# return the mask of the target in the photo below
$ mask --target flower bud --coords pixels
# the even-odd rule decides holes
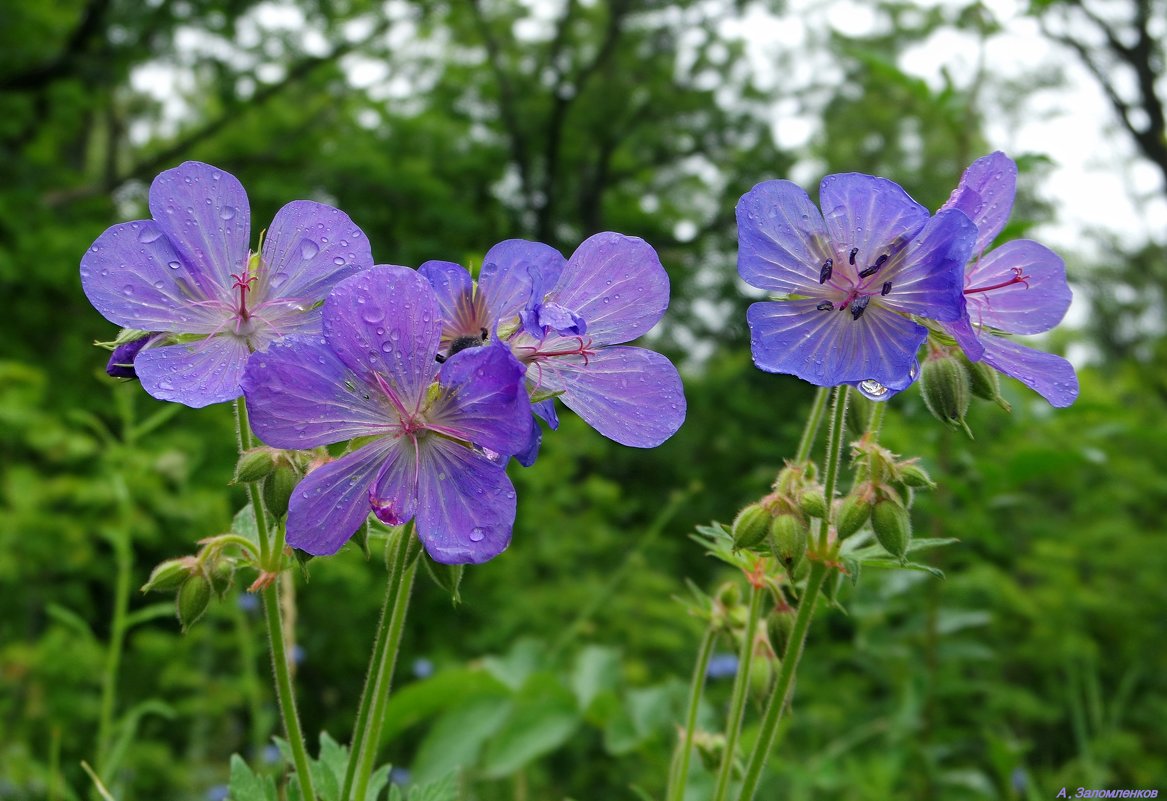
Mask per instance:
[[[784,603],[781,607],[775,609],[767,619],[767,627],[771,641],[776,652],[781,653],[785,652],[790,635],[793,630],[796,614],[796,609]]]
[[[750,666],[749,682],[751,691],[754,697],[758,699],[766,699],[772,685],[780,661],[774,654],[768,643],[762,644],[755,645],[756,650]]]
[[[866,523],[871,512],[871,504],[855,495],[848,495],[841,501],[835,523],[837,535],[840,540],[852,535]]]
[[[826,516],[826,505],[825,496],[821,487],[815,486],[803,492],[799,498],[800,509],[805,516],[811,518],[822,518]]]
[[[741,590],[736,582],[725,582],[716,591],[715,598],[718,604],[727,609],[730,609],[740,605],[742,598]]]
[[[972,437],[965,420],[970,401],[970,380],[969,373],[957,358],[949,356],[928,359],[923,366],[920,381],[925,404],[931,413],[938,419],[947,424],[963,429]]]
[[[971,394],[976,397],[995,402],[1007,412],[1011,412],[1011,405],[1000,395],[1000,384],[998,372],[983,361],[973,362],[964,357],[961,362],[969,373]]]
[[[300,479],[300,474],[296,469],[286,464],[282,464],[277,467],[263,480],[262,489],[264,504],[269,512],[278,519],[286,515],[292,494]]]
[[[801,560],[807,549],[809,532],[806,523],[794,515],[784,514],[774,518],[770,527],[771,541],[775,554],[779,560],[789,571]]]
[[[194,573],[185,581],[179,589],[176,598],[176,605],[177,615],[184,631],[188,631],[202,616],[208,608],[211,596],[211,582],[200,573]]]
[[[238,459],[233,478],[233,483],[248,483],[263,480],[276,470],[275,452],[271,449],[266,447],[258,447],[243,452]]]
[[[106,368],[107,374],[112,377],[133,379],[137,378],[134,362],[137,355],[150,340],[153,335],[147,332],[131,332],[129,334],[142,333],[140,337],[123,341],[121,336],[108,361]]]
[[[196,563],[194,557],[183,557],[183,558],[164,561],[154,568],[148,580],[141,588],[142,592],[156,591],[165,592],[176,590],[190,575]]]
[[[911,538],[911,526],[909,513],[902,505],[890,500],[881,500],[874,505],[871,517],[873,530],[880,545],[892,555],[901,560],[905,557]]]
[[[232,587],[234,579],[234,564],[228,559],[220,559],[210,568],[209,575],[211,587],[216,597],[221,600]]]
[[[740,550],[754,548],[764,540],[770,528],[771,514],[758,503],[754,503],[743,508],[736,517],[732,526],[732,533],[735,550]]]
[[[937,486],[926,471],[914,463],[907,463],[898,466],[899,480],[907,487],[934,490]]]

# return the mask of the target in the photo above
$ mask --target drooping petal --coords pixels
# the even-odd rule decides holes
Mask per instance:
[[[525,368],[504,344],[496,344],[463,350],[452,356],[442,365],[439,377],[441,393],[426,414],[427,425],[432,429],[508,456],[517,453],[527,446],[531,419],[531,406],[524,385]]]
[[[176,168],[162,172],[154,180],[149,191],[149,207],[154,218],[182,255],[192,271],[216,286],[230,289],[233,282],[230,275],[241,273],[247,266],[250,232],[250,210],[246,193],[238,180],[230,174],[202,162],[186,162]]]
[[[546,399],[532,404],[532,412],[547,423],[550,429],[557,430],[559,426],[559,420],[553,399]]]
[[[218,289],[208,295],[198,281],[199,275],[178,252],[158,224],[150,219],[111,226],[98,238],[82,257],[80,271],[83,290],[91,303],[105,318],[121,326],[156,331],[205,334],[214,331],[230,312],[228,306],[214,303],[219,299]]]
[[[942,326],[946,332],[954,338],[965,354],[972,361],[979,361],[984,353],[984,346],[977,331],[971,324],[967,315],[958,320],[943,323]]]
[[[317,339],[290,337],[274,343],[264,352],[254,354],[248,359],[242,382],[251,424],[260,439],[275,448],[304,449],[335,443],[362,436],[384,433],[399,419],[380,389],[369,386],[341,362],[331,349]]]
[[[424,263],[417,270],[427,280],[433,290],[443,321],[443,342],[455,339],[460,336],[480,334],[480,329],[485,327],[489,330],[493,321],[484,320],[485,316],[476,312],[473,296],[473,283],[469,273],[465,268],[451,262],[431,260]]]
[[[984,252],[1005,226],[1012,209],[1016,186],[1017,168],[1014,162],[1002,153],[998,151],[977,160],[964,172],[958,185],[941,209],[955,208],[966,214],[979,229],[973,252],[974,257]]]
[[[557,283],[566,261],[560,252],[542,243],[517,239],[511,239],[498,243],[487,252],[479,276],[479,290],[483,295],[489,318],[493,321],[506,321],[515,316],[530,301],[538,302]],[[533,298],[533,291],[539,296]]]
[[[610,232],[594,234],[583,242],[571,256],[548,300],[573,311],[586,322],[587,334],[597,345],[618,344],[635,339],[650,330],[663,315],[669,301],[669,279],[653,248],[641,239]]]
[[[528,378],[540,380],[542,390],[564,390],[559,399],[603,435],[623,445],[644,448],[655,447],[671,437],[685,420],[686,402],[680,377],[676,369],[667,358],[653,351],[636,347],[608,347],[599,349],[594,355],[555,357],[528,368]]]
[[[290,499],[287,522],[287,544],[311,554],[321,556],[335,554],[371,513],[370,491],[386,463],[399,456],[403,448],[401,440],[380,439],[313,470],[297,485]]]
[[[1062,408],[1071,405],[1079,395],[1079,383],[1073,367],[1068,361],[1059,356],[1030,348],[1004,338],[992,335],[985,335],[981,337],[985,348],[983,361],[1005,374],[1015,378],[1041,395],[1054,407]]]
[[[871,279],[874,283],[885,282],[890,284],[889,292],[882,300],[888,308],[941,321],[960,320],[965,311],[962,293],[964,282],[964,270],[977,230],[965,215],[955,209],[937,213],[897,257]]]
[[[871,304],[857,320],[847,311],[818,311],[814,299],[792,301],[755,303],[748,309],[747,318],[751,334],[751,348],[755,364],[765,371],[792,374],[817,386],[832,386],[869,380],[891,387],[899,386],[911,372],[916,353],[927,336],[927,329],[875,304]]]
[[[134,361],[138,353],[156,336],[148,333],[147,335],[118,345],[112,352],[107,363],[106,371],[111,377],[120,378],[136,379],[137,375],[134,368]]]
[[[417,532],[429,555],[436,561],[448,564],[478,563],[486,561],[502,552],[509,543],[516,510],[516,495],[503,467],[476,451],[449,440],[430,436],[421,441],[421,466],[418,485]]]
[[[838,263],[845,260],[837,256],[835,267],[848,273],[860,271],[875,264],[882,255],[892,256],[923,228],[930,216],[928,210],[914,201],[898,184],[886,179],[858,173],[827,175],[820,184],[820,201],[827,231],[839,254],[847,253],[845,265]],[[850,263],[850,251],[856,248],[854,267]]]
[[[369,498],[370,507],[379,520],[389,525],[402,525],[412,519],[416,512],[419,474],[419,445],[413,438],[402,438],[398,447],[394,448],[370,491]]]
[[[428,282],[414,270],[399,266],[379,265],[347,279],[336,286],[325,302],[323,309],[323,328],[328,344],[345,364],[371,385],[378,385],[374,374],[380,374],[399,402],[411,412],[417,409],[423,393],[436,374],[438,365],[435,360],[441,333],[441,318],[433,292]]]
[[[1072,294],[1067,282],[1065,265],[1061,258],[1044,246],[1029,240],[1015,240],[1007,243],[987,254],[971,266],[965,280],[965,295],[971,320],[976,324],[992,326],[1011,333],[1032,334],[1048,331],[1061,321],[1070,305]]]
[[[370,245],[363,233],[343,211],[314,201],[298,200],[287,204],[278,211],[265,236],[262,251],[265,270],[261,278],[267,285],[256,290],[261,297],[294,298],[309,306],[323,299],[335,284],[347,277],[373,265]]]
[[[514,454],[514,458],[524,467],[529,467],[533,465],[537,459],[540,450],[543,437],[542,430],[536,421],[533,415],[530,420],[531,424],[529,435],[526,445],[518,452]]]
[[[822,265],[834,254],[821,213],[801,187],[788,180],[772,180],[758,184],[740,199],[736,208],[739,241],[738,272],[748,284],[765,290],[787,293],[803,292],[818,286]]]
[[[249,352],[245,342],[235,336],[217,335],[197,342],[145,348],[135,357],[134,366],[143,387],[149,395],[162,400],[173,401],[195,408],[200,408],[211,404],[233,400],[243,394],[240,385]]]

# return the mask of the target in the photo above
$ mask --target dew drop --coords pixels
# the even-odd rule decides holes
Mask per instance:
[[[163,236],[162,232],[159,228],[152,227],[144,227],[138,234],[138,240],[143,243],[148,244],[154,242]]]
[[[319,246],[313,241],[309,239],[304,239],[300,244],[301,257],[306,260],[315,257],[319,252]]]
[[[180,262],[176,261],[170,261],[167,266],[172,270],[178,270],[181,266]]]
[[[384,342],[381,346],[381,351],[387,354],[392,352],[394,346],[389,342]]]
[[[869,399],[874,400],[879,400],[886,396],[890,391],[887,387],[872,379],[868,379],[861,382],[857,385],[860,393]]]
[[[123,294],[129,296],[134,293],[134,289],[132,285],[128,284],[123,286]]]
[[[469,539],[473,542],[481,542],[485,537],[485,531],[480,527],[476,527],[469,533]]]
[[[341,266],[345,265],[345,260],[342,256],[338,256],[333,259],[334,265]]]
[[[273,275],[270,281],[272,287],[277,288],[286,283],[288,277],[287,273],[281,272]]]
[[[235,208],[231,206],[223,206],[219,213],[222,220],[230,220],[234,218],[237,212]]]
[[[385,317],[384,309],[374,304],[369,304],[361,311],[361,316],[367,323],[374,324],[382,322]]]

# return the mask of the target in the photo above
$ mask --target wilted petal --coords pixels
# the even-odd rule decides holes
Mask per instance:
[[[1062,320],[1071,302],[1072,294],[1066,280],[1065,265],[1061,258],[1044,246],[1029,240],[1010,241],[987,254],[971,266],[965,280],[965,296],[972,323],[991,326],[1011,333],[1032,334],[1048,331]]]
[[[369,241],[346,213],[327,205],[307,200],[298,200],[287,204],[278,211],[265,235],[262,254],[266,270],[263,276],[270,288],[262,291],[261,296],[268,298],[278,297],[299,299],[310,305],[323,299],[334,285],[348,276],[371,267],[373,263]]]
[[[291,337],[272,344],[266,351],[254,354],[248,359],[242,383],[252,426],[261,440],[274,447],[290,449],[305,449],[384,432],[389,424],[399,420],[380,389],[368,385],[340,361],[330,348],[313,339]]]
[[[451,357],[442,365],[439,377],[441,393],[427,414],[427,422],[431,428],[508,456],[523,450],[528,444],[531,408],[524,384],[525,369],[505,345],[496,344],[463,350]]]
[[[446,439],[430,436],[421,441],[421,465],[418,490],[417,533],[430,556],[438,562],[452,564],[484,562],[502,552],[509,543],[515,515],[516,502],[514,489],[503,468],[478,452]]]
[[[958,186],[941,209],[955,208],[966,214],[978,228],[978,234],[972,255],[977,256],[985,251],[1004,227],[1011,212],[1016,188],[1017,168],[1013,161],[999,151],[976,160],[964,173]]]
[[[939,212],[890,264],[874,278],[875,282],[890,282],[891,289],[883,301],[888,308],[905,313],[915,314],[942,322],[961,319],[965,311],[962,295],[964,284],[964,270],[977,230],[965,215],[957,210]]]
[[[1064,358],[1018,344],[1002,337],[986,335],[981,338],[985,348],[983,361],[1001,372],[1018,380],[1041,395],[1054,407],[1069,407],[1079,395],[1079,383],[1072,365]]]
[[[161,400],[172,401],[196,408],[235,399],[242,394],[240,384],[249,352],[245,342],[233,336],[221,335],[191,343],[145,348],[135,357],[134,366],[143,387],[148,394]]]
[[[827,175],[820,184],[820,201],[828,233],[839,254],[846,252],[848,264],[844,269],[836,258],[836,268],[859,271],[875,264],[881,255],[892,256],[923,228],[930,216],[926,208],[917,203],[897,184],[887,179],[856,173]],[[854,267],[850,266],[850,250],[857,248]]]
[[[801,187],[787,180],[772,180],[758,184],[739,200],[736,210],[739,243],[738,272],[749,285],[776,292],[794,293],[818,286],[820,273],[825,260],[834,256],[821,213]]]
[[[532,299],[532,290],[537,290],[538,297],[533,299],[536,303],[557,283],[566,261],[560,252],[542,243],[517,239],[511,239],[498,243],[487,252],[479,276],[479,289],[483,294],[489,318],[493,321],[509,321]]]

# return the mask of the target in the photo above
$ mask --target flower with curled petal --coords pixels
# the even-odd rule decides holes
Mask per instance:
[[[110,321],[125,327],[156,333],[132,359],[132,369],[150,395],[196,408],[237,398],[247,357],[285,335],[319,331],[319,304],[337,282],[373,265],[368,240],[347,215],[328,205],[302,200],[286,204],[275,216],[258,255],[250,253],[250,210],[247,196],[237,178],[208,164],[188,162],[157,175],[149,191],[149,206],[153,218],[114,225],[99,236],[81,260],[81,284],[92,305]]]
[[[1030,240],[1012,240],[989,252],[985,252],[1004,227],[1011,212],[1016,188],[1017,167],[1012,160],[998,151],[975,161],[964,173],[959,184],[941,210],[959,209],[975,222],[978,231],[972,257],[964,271],[964,295],[968,312],[958,320],[945,322],[944,327],[974,361],[980,359],[998,371],[1020,380],[1056,407],[1070,406],[1078,396],[1079,386],[1073,366],[1063,358],[1018,344],[999,334],[1037,334],[1049,331],[1062,320],[1072,300],[1063,260],[1046,247]]]
[[[254,429],[263,442],[278,448],[303,449],[368,437],[360,447],[310,472],[293,493],[288,510],[287,542],[317,556],[336,553],[371,513],[392,526],[415,520],[418,536],[434,560],[450,564],[483,562],[503,551],[510,540],[516,505],[514,489],[504,470],[506,458],[526,445],[530,424],[530,404],[522,386],[524,370],[508,349],[497,344],[463,350],[438,363],[443,321],[432,289],[421,275],[405,267],[377,266],[338,284],[323,306],[323,337],[289,337],[250,358],[242,384]]]

